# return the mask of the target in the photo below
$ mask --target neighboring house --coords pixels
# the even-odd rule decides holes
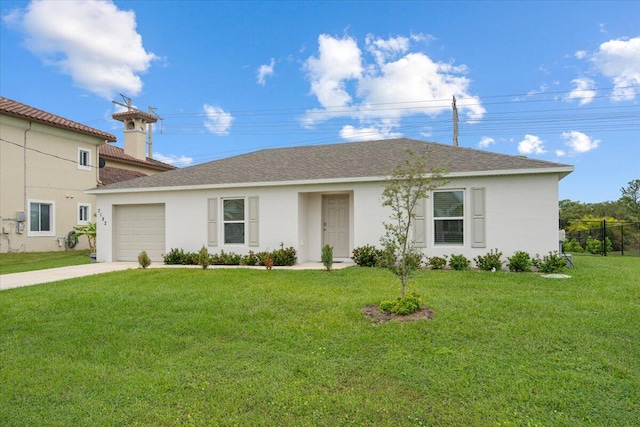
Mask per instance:
[[[0,96],[0,215],[1,219],[0,252],[65,250],[65,238],[75,226],[87,224],[95,211],[95,196],[83,192],[88,189],[96,187],[98,180],[99,146],[117,139],[113,135],[9,99]],[[86,247],[86,242],[80,242]]]
[[[153,159],[145,156],[144,159],[139,159],[126,153],[126,149],[106,144],[99,147],[100,158],[105,160],[105,164],[100,169],[99,177],[100,181],[100,185],[107,185],[122,181],[176,169],[176,167]]]
[[[100,156],[104,161],[104,166],[100,171],[101,186],[142,176],[149,175],[176,169],[176,167],[151,158],[151,144],[149,144],[149,156],[147,156],[147,128],[157,121],[157,117],[152,114],[143,112],[130,107],[128,110],[111,115],[113,119],[123,122],[124,126],[124,149],[109,145],[100,146]]]
[[[506,257],[521,249],[535,255],[558,249],[558,181],[573,171],[573,166],[458,147],[407,139],[374,141],[263,150],[155,175],[118,183],[88,191],[98,197],[98,261],[134,261],[143,249],[157,262],[173,247],[195,252],[205,245],[210,252],[230,251],[241,254],[292,246],[297,250],[299,262],[320,261],[322,245],[333,245],[335,258],[348,259],[354,248],[367,244],[377,245],[384,232],[383,221],[389,221],[390,209],[381,207],[381,195],[386,180],[407,155],[407,150],[427,155],[431,165],[447,169],[450,182],[432,193],[430,198],[423,201],[417,215],[413,241],[429,256],[463,254],[470,259],[497,247]]]

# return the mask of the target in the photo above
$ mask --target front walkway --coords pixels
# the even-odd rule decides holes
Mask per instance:
[[[42,270],[0,275],[0,291],[8,289],[45,283],[98,274],[117,271],[140,268],[137,262],[113,262],[111,263],[96,263]],[[308,262],[288,267],[274,267],[275,270],[285,269],[298,270],[320,270],[325,268],[321,262]],[[149,268],[202,268],[199,266],[166,265],[159,263],[152,263]],[[244,268],[263,269],[266,267],[232,266],[219,266],[209,266],[210,269],[225,268]],[[355,265],[351,262],[333,263],[333,269],[336,270]]]

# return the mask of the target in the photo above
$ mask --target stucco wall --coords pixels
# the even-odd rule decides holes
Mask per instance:
[[[105,214],[105,223],[98,222],[98,260],[113,261],[112,236],[112,222],[113,204],[165,203],[166,209],[166,250],[181,248],[187,251],[196,251],[207,244],[207,199],[231,197],[259,196],[259,247],[219,244],[208,248],[210,252],[228,251],[245,254],[249,251],[273,250],[283,243],[285,247],[293,246],[298,250],[299,262],[320,260],[322,240],[322,194],[347,193],[350,198],[350,249],[367,244],[379,246],[379,240],[384,231],[382,222],[388,220],[389,210],[381,208],[381,194],[383,186],[382,182],[321,184],[246,188],[112,194],[98,195],[97,207]],[[452,179],[443,189],[461,189],[465,191],[465,245],[435,246],[433,239],[433,224],[431,200],[427,200],[427,247],[423,250],[427,256],[440,255],[463,254],[470,259],[496,248],[504,253],[505,258],[520,250],[543,255],[558,248],[558,174],[537,174],[494,177],[469,177]],[[472,187],[484,187],[486,195],[486,248],[470,248],[469,210]]]
[[[0,146],[1,187],[0,192],[0,214],[5,233],[0,236],[0,252],[17,251],[25,251],[29,252],[65,250],[64,246],[59,245],[58,238],[64,237],[77,225],[78,204],[90,204],[91,215],[95,210],[95,196],[83,192],[97,185],[98,168],[78,169],[78,148],[91,152],[91,165],[96,165],[98,157],[98,145],[105,142],[96,138],[65,130],[0,115],[0,133],[5,141]],[[24,211],[29,218],[29,200],[54,203],[55,224],[50,236],[30,236],[28,220],[23,234],[16,233],[16,212]],[[76,249],[88,248],[86,239],[82,239]]]

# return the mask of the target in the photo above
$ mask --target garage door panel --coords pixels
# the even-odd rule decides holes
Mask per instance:
[[[152,260],[161,263],[165,247],[165,206],[161,203],[151,205],[122,205],[116,207],[116,260],[121,261],[137,261],[138,254],[144,249]]]

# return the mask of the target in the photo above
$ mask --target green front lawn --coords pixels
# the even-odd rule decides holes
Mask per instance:
[[[0,275],[21,272],[38,270],[90,263],[89,250],[73,250],[71,251],[39,252],[11,253],[0,253]]]
[[[0,425],[7,426],[511,426],[632,426],[640,420],[640,288],[638,259],[575,257],[571,280],[543,279],[537,274],[440,271],[420,271],[411,285],[435,312],[434,320],[373,324],[362,315],[362,307],[397,295],[399,285],[388,271],[355,267],[330,273],[322,271],[161,269],[125,271],[0,292]]]

